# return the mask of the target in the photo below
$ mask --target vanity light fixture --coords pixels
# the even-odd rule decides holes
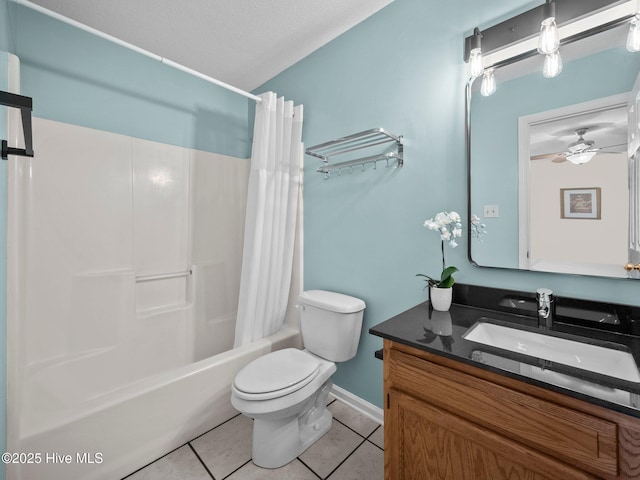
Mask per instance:
[[[556,6],[554,0],[547,0],[543,7],[543,19],[541,23],[540,32],[538,38],[538,45],[537,49],[540,54],[548,55],[558,51],[560,43],[560,38],[556,22]]]
[[[478,27],[476,27],[470,41],[469,66],[469,74],[471,78],[476,78],[482,75],[484,71],[481,42],[482,35]]]
[[[628,34],[626,43],[626,47],[629,52],[640,52],[640,12],[639,10],[631,20]]]
[[[480,90],[481,94],[486,97],[491,95],[495,93],[496,89],[496,82],[494,74],[494,68],[487,68],[484,72]]]
[[[553,78],[557,76],[561,73],[563,66],[562,60],[560,55],[558,51],[545,55],[543,67],[543,76],[546,78]]]
[[[627,46],[627,50],[640,52],[640,5],[633,14],[632,0],[561,0],[563,1],[544,0],[544,2],[531,9],[492,26],[486,27],[480,32],[479,28],[475,28],[473,34],[465,37],[464,60],[469,62],[470,84],[484,72],[483,66],[499,68],[520,60],[539,54],[544,55],[543,75],[549,79],[561,74],[562,66],[559,50],[560,43],[568,44],[594,33],[594,27],[589,25],[589,17],[606,16],[609,11],[613,12],[602,25],[622,24],[631,20]],[[557,27],[564,28],[579,20],[581,25],[574,29],[569,29],[564,32],[561,40]],[[480,38],[482,38],[482,48],[480,48]]]

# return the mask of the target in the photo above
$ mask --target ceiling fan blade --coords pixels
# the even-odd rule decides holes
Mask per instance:
[[[602,147],[599,151],[602,153],[621,153],[626,152],[627,148],[627,143],[621,143],[623,144],[608,145],[610,146]]]
[[[552,163],[562,163],[568,160],[566,154],[560,154],[562,155],[558,155],[553,161],[552,159]]]
[[[530,160],[536,160],[555,159],[552,161],[554,161],[558,158],[566,158],[566,157],[565,153],[561,152],[557,153],[553,153],[536,155],[530,157]]]

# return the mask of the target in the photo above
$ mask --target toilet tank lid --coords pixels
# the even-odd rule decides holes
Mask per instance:
[[[303,304],[313,306],[337,313],[352,313],[364,310],[366,306],[364,301],[358,298],[335,292],[320,290],[310,290],[301,293],[299,297],[299,302]]]

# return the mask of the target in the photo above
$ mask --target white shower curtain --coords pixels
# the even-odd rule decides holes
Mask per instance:
[[[294,107],[293,102],[278,98],[272,91],[260,95],[263,101],[256,105],[256,110],[246,215],[241,280],[234,346],[237,347],[265,337],[279,330],[285,318],[291,281],[298,202],[301,179],[303,105]]]

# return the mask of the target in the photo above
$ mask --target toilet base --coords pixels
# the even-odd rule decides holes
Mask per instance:
[[[277,419],[255,418],[253,427],[252,450],[252,457],[253,463],[262,468],[278,468],[285,465],[293,460],[327,432],[332,427],[332,414],[326,407],[327,398],[333,381],[328,380],[313,398],[311,408],[304,409],[300,415]]]

